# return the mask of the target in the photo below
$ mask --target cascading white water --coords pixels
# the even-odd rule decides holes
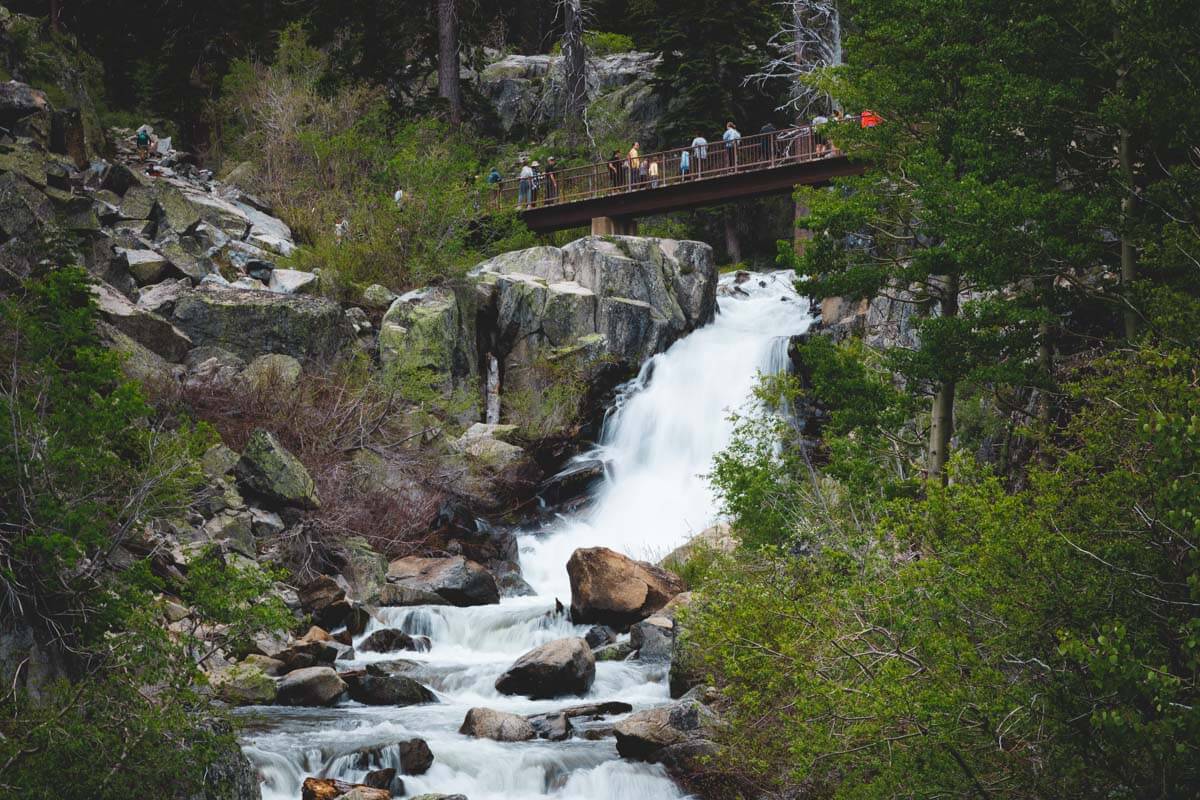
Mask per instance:
[[[581,700],[532,700],[498,694],[493,681],[520,655],[539,644],[588,630],[549,613],[555,598],[570,599],[565,563],[576,547],[607,546],[637,558],[655,560],[712,522],[718,510],[704,475],[733,432],[729,414],[750,402],[759,374],[779,371],[786,361],[786,336],[804,331],[809,321],[804,306],[792,291],[790,272],[753,277],[738,287],[741,295],[722,298],[718,319],[651,360],[623,392],[604,426],[601,444],[588,457],[608,460],[609,474],[586,513],[561,519],[549,533],[527,537],[521,552],[522,571],[538,596],[505,599],[499,606],[386,608],[363,636],[382,626],[432,637],[429,652],[399,654],[420,664],[411,674],[438,694],[439,704],[404,707],[368,707],[351,704],[332,709],[259,708],[248,711],[243,747],[263,779],[263,800],[298,800],[303,779],[309,775],[330,776],[353,782],[362,780],[369,769],[398,765],[398,741],[420,736],[428,742],[436,760],[426,775],[403,777],[408,796],[431,792],[466,795],[471,800],[679,800],[684,796],[658,766],[619,760],[612,738],[502,743],[466,737],[456,733],[469,707],[484,706],[520,714],[544,713]],[[585,700],[625,700],[637,710],[668,701],[664,665],[632,662],[598,662],[596,680]],[[349,667],[398,655],[362,653]],[[358,754],[365,748],[375,751],[366,759]]]

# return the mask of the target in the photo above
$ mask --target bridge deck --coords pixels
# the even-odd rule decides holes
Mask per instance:
[[[863,165],[852,162],[829,145],[811,126],[800,127],[743,137],[729,144],[719,141],[700,147],[687,147],[641,155],[633,166],[627,158],[557,171],[557,191],[543,176],[537,189],[518,178],[502,181],[491,198],[497,208],[517,208],[527,225],[534,231],[544,232],[586,225],[600,217],[629,218],[697,207],[770,194],[788,193],[798,184],[820,184],[836,177],[862,173]]]

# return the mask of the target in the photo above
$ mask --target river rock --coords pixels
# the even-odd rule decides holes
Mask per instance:
[[[310,777],[305,779],[302,788],[301,800],[338,800],[342,798],[349,800],[391,800],[392,794],[390,790],[375,788],[361,784],[351,784],[335,779]]]
[[[345,683],[331,667],[308,667],[290,672],[281,680],[278,686],[277,702],[282,705],[313,706],[328,706],[334,704],[347,687]]]
[[[534,728],[529,721],[518,715],[486,708],[477,707],[469,710],[459,731],[462,734],[479,738],[489,738],[497,741],[508,742],[524,741],[535,738]]]
[[[426,773],[434,763],[434,756],[426,741],[420,738],[414,738],[409,740],[396,743],[398,748],[401,774],[408,775],[420,775]]]
[[[479,564],[459,556],[440,558],[423,558],[413,556],[392,561],[388,567],[387,579],[390,583],[437,595],[455,606],[470,606],[499,603],[499,591],[493,576]]]
[[[397,770],[391,767],[369,771],[365,777],[363,785],[373,788],[389,790],[393,795],[398,794],[404,794],[403,782],[401,780],[397,786]]]
[[[584,637],[589,646],[594,650],[612,643],[616,641],[617,637],[616,631],[607,626],[601,625],[591,626]]]
[[[371,634],[358,645],[358,650],[365,652],[376,652],[385,653],[405,650],[419,652],[428,651],[430,643],[429,638],[425,636],[412,636],[398,629],[387,628],[375,631]]]
[[[223,347],[248,360],[265,353],[278,353],[291,356],[302,361],[327,359],[335,355],[352,337],[339,304],[319,297],[207,286],[202,286],[177,300],[172,320],[199,345],[215,345]]]
[[[335,627],[349,614],[350,609],[346,601],[345,591],[333,577],[323,575],[299,588],[298,593],[301,607],[305,612],[310,613],[319,624]]]
[[[619,754],[625,758],[653,761],[658,753],[664,748],[685,742],[707,739],[716,717],[703,705],[694,701],[683,701],[638,712],[616,723],[614,730]]]
[[[425,793],[411,798],[408,800],[469,800],[465,795],[459,794],[450,795],[437,793]]]
[[[401,675],[379,676],[359,671],[342,674],[351,699],[367,705],[380,705],[405,706],[437,702],[435,695],[427,688],[412,678]]]
[[[656,614],[630,627],[630,644],[638,653],[638,660],[652,662],[665,662],[671,660],[674,637],[674,621],[667,617]]]
[[[219,699],[234,706],[255,705],[269,705],[275,701],[277,692],[275,681],[260,667],[252,663],[243,662],[217,670],[208,676],[215,695]]]
[[[572,592],[571,618],[576,624],[599,623],[618,628],[624,628],[649,616],[664,606],[673,597],[686,589],[683,581],[673,573],[646,562],[636,561],[607,547],[577,549],[566,564]]]
[[[526,718],[532,726],[537,738],[553,741],[562,741],[571,737],[573,730],[569,717],[560,712],[550,712],[544,714],[532,715]]]
[[[590,688],[595,678],[595,660],[586,641],[581,638],[568,638],[557,640],[538,647],[521,656],[496,682],[496,689],[504,694],[522,694],[534,699],[554,697],[569,694],[583,695]]]
[[[279,443],[274,435],[262,429],[257,429],[251,436],[235,469],[241,488],[266,500],[286,506],[314,509],[319,506],[314,482],[302,463]]]

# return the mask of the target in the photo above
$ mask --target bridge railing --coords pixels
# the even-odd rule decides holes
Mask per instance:
[[[840,155],[822,133],[823,126],[804,125],[740,138],[729,142],[718,140],[702,146],[689,146],[640,155],[634,164],[624,153],[620,159],[556,170],[554,184],[544,172],[523,187],[520,177],[503,180],[492,189],[491,201],[496,208],[515,208],[522,210],[551,206],[638,191],[643,191],[822,159]],[[854,116],[827,125],[860,124],[860,117]]]

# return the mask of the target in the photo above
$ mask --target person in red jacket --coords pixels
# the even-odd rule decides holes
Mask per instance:
[[[874,112],[868,109],[864,109],[861,114],[860,119],[862,128],[867,128],[874,127],[881,122],[881,118]]]

